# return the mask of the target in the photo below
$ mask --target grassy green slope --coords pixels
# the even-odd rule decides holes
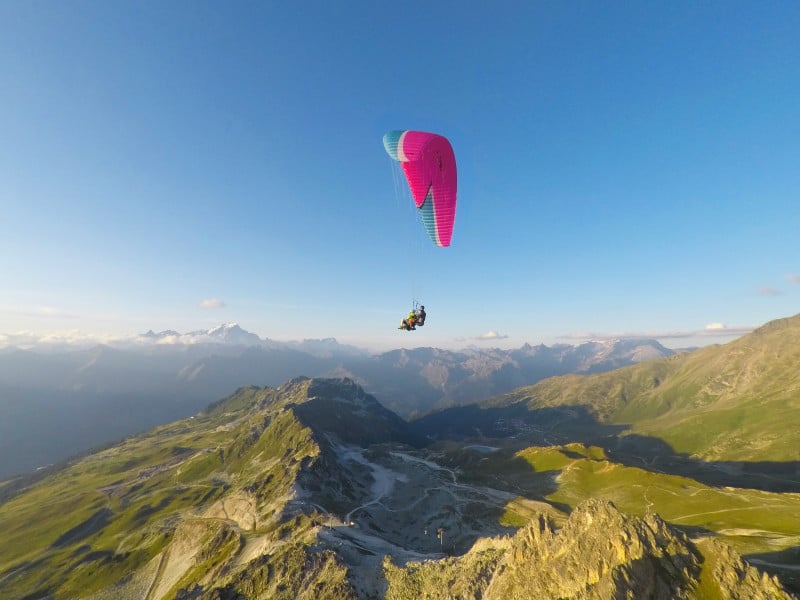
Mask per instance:
[[[649,362],[598,375],[557,377],[513,392],[490,403],[495,406],[524,402],[532,409],[556,406],[588,406],[600,423],[630,426],[630,433],[657,437],[669,444],[674,452],[683,453],[707,460],[781,461],[800,461],[800,315],[770,323],[752,333],[726,345],[709,347],[695,352]]]
[[[745,557],[753,557],[761,568],[774,575],[779,575],[784,583],[797,591],[800,587],[796,575],[797,549],[800,545],[800,494],[768,492],[760,490],[709,485],[689,477],[620,464],[609,458],[602,448],[573,443],[561,446],[529,447],[512,454],[508,449],[484,455],[478,462],[461,463],[459,480],[491,486],[519,494],[515,500],[508,502],[502,522],[518,527],[526,525],[532,517],[544,513],[561,527],[577,506],[588,499],[610,500],[625,514],[643,517],[650,513],[657,514],[670,524],[683,530],[697,543],[708,563],[703,569],[705,578],[717,579],[718,575],[705,574],[706,567],[714,564],[719,548],[718,542],[723,542]],[[555,510],[544,512],[540,506],[541,500],[549,503]],[[698,597],[730,597],[704,595]]]
[[[773,493],[764,491],[707,486],[689,478],[652,472],[642,469],[620,465],[603,458],[596,458],[600,449],[591,449],[595,452],[579,452],[574,445],[566,448],[531,448],[519,453],[538,473],[551,472],[558,482],[558,489],[547,496],[548,500],[572,507],[589,497],[610,500],[624,512],[634,515],[643,515],[650,511],[655,511],[668,522],[684,527],[699,534],[708,533],[730,538],[738,550],[748,552],[754,549],[738,544],[745,537],[758,544],[760,549],[779,537],[788,545],[793,540],[800,540],[800,522],[796,519],[800,506],[800,499],[794,494]],[[757,522],[759,530],[753,529]]]
[[[230,549],[212,553],[221,559],[236,552],[249,536],[271,532],[280,537],[281,499],[289,496],[302,461],[315,457],[320,451],[311,434],[289,411],[268,410],[275,390],[246,388],[205,414],[161,427],[98,453],[87,456],[37,482],[0,506],[0,531],[4,531],[0,552],[0,597],[23,598],[26,594],[80,597],[109,586],[161,556],[168,557],[181,523],[201,522],[208,533],[206,543]],[[247,501],[247,519],[235,504]],[[202,568],[213,571],[212,564]]]
[[[499,397],[479,407],[435,416],[440,422],[469,423],[458,432],[468,440],[476,431],[488,437],[486,442],[508,448],[485,458],[471,474],[491,484],[520,494],[520,498],[507,506],[506,523],[522,524],[527,519],[525,499],[546,501],[567,514],[585,498],[608,498],[627,514],[642,515],[651,510],[710,546],[710,538],[722,540],[772,573],[778,574],[795,590],[800,589],[796,569],[800,533],[800,370],[800,316],[775,321],[731,343],[590,376],[572,375],[550,379]],[[507,452],[534,444],[515,455],[529,466],[508,460]],[[604,448],[586,447],[587,442]]]

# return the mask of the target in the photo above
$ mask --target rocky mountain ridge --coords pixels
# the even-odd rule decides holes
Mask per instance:
[[[726,545],[701,533],[694,541],[650,512],[639,516],[621,513],[611,502],[596,498],[571,509],[546,499],[560,481],[513,450],[458,444],[422,448],[412,427],[386,409],[352,380],[295,378],[276,388],[242,388],[194,418],[175,422],[76,461],[62,469],[0,486],[0,526],[7,534],[0,548],[0,595],[16,600],[32,597],[181,599],[302,598],[404,599],[409,598],[792,598],[779,581],[761,573]],[[565,457],[592,450],[564,449]]]
[[[462,557],[447,560],[408,564],[401,568],[387,561],[386,566],[390,587],[389,599],[420,597],[433,599],[460,598],[480,598],[486,600],[545,598],[605,599],[612,598],[648,598],[654,600],[725,598],[792,599],[776,578],[763,575],[722,544],[713,542],[696,544],[654,514],[638,517],[622,514],[610,501],[588,500],[578,506],[560,529],[542,515],[533,519],[510,537],[482,541]],[[713,573],[704,570],[704,562],[710,559],[715,563]]]

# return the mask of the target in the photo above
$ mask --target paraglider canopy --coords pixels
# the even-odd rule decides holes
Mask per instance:
[[[446,138],[437,134],[406,130],[389,132],[383,136],[384,147],[389,155],[401,164],[410,188],[415,204],[420,212],[423,223],[430,238],[437,246],[444,247],[450,246],[456,212],[457,176],[455,157],[451,144]]]

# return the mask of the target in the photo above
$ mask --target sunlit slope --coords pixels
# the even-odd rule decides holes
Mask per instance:
[[[606,459],[601,449],[572,445],[562,448],[530,448],[518,454],[540,474],[550,473],[555,479],[558,488],[546,498],[558,505],[575,507],[587,497],[610,499],[625,513],[639,516],[655,511],[667,522],[695,531],[700,536],[708,534],[723,537],[741,553],[790,547],[800,541],[800,497],[796,494],[775,493],[755,490],[709,486],[689,478],[620,465]]]
[[[604,600],[611,598],[644,598],[660,600],[792,599],[779,582],[743,562],[735,552],[717,540],[704,540],[696,544],[655,515],[633,516],[622,513],[609,501],[594,499],[581,503],[558,528],[543,514],[529,521],[511,537],[480,540],[466,555],[435,561],[409,562],[400,567],[387,558],[383,563],[388,586],[386,600],[415,600],[420,598],[446,600],[455,598],[493,600],[551,599]]]
[[[349,597],[342,565],[325,552],[312,556],[306,547],[314,521],[304,515],[287,515],[284,510],[294,494],[299,470],[311,468],[321,451],[310,429],[299,420],[294,409],[308,398],[309,381],[298,381],[281,390],[245,388],[203,414],[159,428],[82,459],[26,487],[24,481],[6,485],[1,491],[7,500],[0,505],[0,597],[113,598],[171,598],[178,589],[228,580],[243,590],[253,586],[277,598],[302,598],[319,575],[332,585],[330,598]],[[270,549],[269,556],[245,571],[248,560]]]
[[[568,519],[587,499],[610,501],[625,515],[643,518],[655,514],[688,535],[702,558],[699,563],[699,582],[716,590],[721,580],[713,565],[722,560],[729,569],[740,559],[731,557],[725,546],[732,547],[752,564],[782,578],[784,582],[797,590],[797,550],[800,545],[800,495],[711,485],[688,477],[624,465],[611,460],[602,448],[573,443],[560,446],[531,447],[518,451],[507,449],[487,454],[478,461],[463,462],[462,480],[515,492],[518,496],[506,504],[502,522],[522,528],[543,513],[533,500],[544,500],[558,510],[547,515],[561,529]],[[705,591],[692,598],[729,598],[733,596]],[[629,546],[631,540],[624,539],[620,542]]]
[[[750,334],[730,343],[641,364],[598,375],[557,377],[513,392],[491,402],[489,406],[505,406],[523,403],[530,409],[559,406],[586,406],[601,424],[629,426],[628,433],[657,437],[669,444],[674,452],[688,454],[705,460],[782,461],[800,461],[800,315],[772,322]]]

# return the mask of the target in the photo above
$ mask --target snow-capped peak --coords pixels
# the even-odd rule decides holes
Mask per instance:
[[[248,333],[241,328],[238,323],[232,322],[219,325],[206,331],[206,334],[213,337],[222,337],[233,334],[244,333]]]
[[[141,341],[153,341],[159,345],[184,344],[220,344],[243,345],[249,346],[260,345],[265,342],[258,335],[245,331],[236,323],[225,323],[206,330],[196,330],[184,334],[171,330],[155,333],[151,330],[139,336]]]

